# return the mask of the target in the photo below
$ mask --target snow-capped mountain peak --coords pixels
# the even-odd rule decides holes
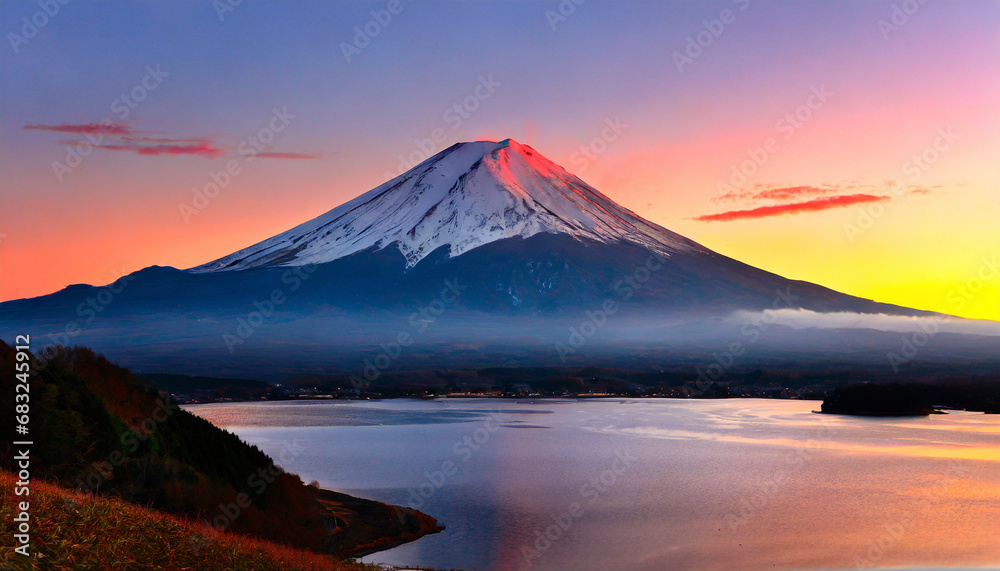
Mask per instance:
[[[607,243],[620,241],[637,243],[666,256],[675,251],[708,251],[695,243],[630,212],[528,146],[509,139],[500,142],[480,141],[455,144],[392,180],[316,218],[259,243],[191,270],[195,272],[233,270],[272,266],[293,266],[332,261],[370,248],[399,247],[409,268],[436,249],[447,245],[452,257],[501,239],[531,236],[540,233],[566,234]]]

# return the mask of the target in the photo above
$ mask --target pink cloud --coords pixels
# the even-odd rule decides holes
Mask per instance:
[[[302,153],[280,152],[260,152],[253,156],[263,158],[290,159],[314,159],[319,158],[316,156]]]
[[[842,207],[857,204],[888,200],[890,197],[867,194],[852,194],[820,198],[804,202],[766,206],[745,210],[736,210],[696,217],[695,220],[708,222],[717,221],[727,221],[745,219],[753,219],[797,213],[818,211]]]
[[[155,137],[135,136],[120,137],[124,141],[144,143],[165,143],[169,144],[190,143],[202,143],[207,141],[204,139],[176,139]]]
[[[28,124],[23,127],[24,130],[38,130],[67,133],[84,134],[95,134],[102,133],[112,135],[123,135],[131,133],[131,129],[128,125],[121,123],[103,122],[99,123],[69,124],[48,125],[42,124]]]
[[[101,145],[96,148],[119,151],[130,151],[142,155],[195,155],[207,158],[215,158],[226,154],[225,150],[217,148],[209,141],[200,141],[195,143],[165,144],[146,145],[128,144],[113,144]]]
[[[64,124],[53,125],[39,124],[27,124],[22,128],[26,130],[37,130],[82,135],[101,134],[111,136],[102,144],[92,141],[97,148],[114,151],[124,151],[146,156],[165,156],[193,155],[208,158],[216,158],[228,154],[227,150],[220,148],[211,139],[193,138],[172,138],[145,136],[142,131],[136,132],[127,124],[105,120],[98,123]],[[255,157],[290,160],[309,159],[316,159],[318,156],[304,153],[268,151],[257,153]],[[85,141],[59,141],[65,145],[74,145]]]

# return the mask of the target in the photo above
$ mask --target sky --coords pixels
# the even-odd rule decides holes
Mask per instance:
[[[205,263],[302,223],[378,185],[457,141],[516,139],[540,152],[637,214],[736,259],[778,274],[875,300],[966,317],[1000,319],[1000,2],[812,2],[743,0],[715,2],[363,2],[219,1],[103,2],[43,0],[0,2],[0,171],[0,301],[46,294],[75,283],[103,284],[152,264],[185,268]]]

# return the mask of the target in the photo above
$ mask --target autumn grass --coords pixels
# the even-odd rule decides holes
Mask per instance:
[[[0,518],[4,539],[0,548],[0,569],[159,569],[170,570],[193,569],[248,570],[261,569],[378,571],[379,567],[335,560],[329,556],[290,548],[270,542],[229,533],[207,533],[203,525],[115,499],[88,495],[38,481],[32,481],[30,497],[31,539],[29,559],[14,552],[13,540],[15,507],[26,497],[13,495],[15,475],[0,470]]]

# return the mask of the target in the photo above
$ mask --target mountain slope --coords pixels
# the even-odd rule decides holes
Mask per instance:
[[[743,337],[746,323],[741,311],[759,312],[778,309],[929,317],[935,314],[846,295],[815,284],[790,279],[735,261],[635,215],[527,146],[509,141],[458,143],[390,181],[310,221],[240,251],[189,270],[153,266],[131,274],[109,288],[77,284],[50,295],[0,303],[0,338],[9,339],[27,330],[50,345],[84,343],[145,372],[170,372],[274,379],[336,365],[339,370],[357,367],[359,351],[376,350],[403,333],[414,335],[414,341],[391,365],[451,366],[460,360],[480,367],[520,355],[535,365],[564,364],[556,347],[598,311],[615,316],[600,322],[576,356],[583,361],[600,357],[611,365],[629,355],[644,366],[683,354],[699,360]],[[828,329],[808,334],[770,327],[767,335],[783,355],[825,358],[832,352],[871,362],[884,361],[888,351],[899,351],[900,337],[896,332]],[[964,361],[992,351],[991,340],[957,340],[946,345],[942,334],[920,352],[921,358]],[[701,332],[695,347],[683,324]]]
[[[333,557],[222,531],[206,541],[203,527],[199,524],[149,508],[111,498],[84,494],[41,481],[31,483],[32,542],[29,560],[14,552],[14,545],[7,541],[0,549],[0,568],[93,569],[236,569],[270,571],[276,569],[311,571],[329,570],[356,571],[383,571],[380,567],[339,561]],[[18,499],[13,494],[17,478],[14,473],[0,469],[0,516],[3,522],[0,526],[9,537],[16,533],[14,518]]]
[[[622,312],[638,311],[652,317],[678,313],[721,316],[739,309],[760,310],[781,307],[798,307],[820,312],[843,311],[907,315],[928,313],[850,296],[811,283],[787,279],[715,253],[674,253],[668,258],[657,257],[640,245],[629,243],[608,244],[560,234],[540,233],[530,237],[498,240],[455,257],[448,255],[448,246],[441,247],[410,268],[397,248],[367,250],[308,268],[301,276],[288,267],[265,267],[234,271],[193,272],[161,267],[146,268],[127,277],[128,282],[93,322],[103,326],[110,320],[153,316],[157,318],[185,316],[204,321],[247,312],[274,290],[284,292],[278,315],[291,318],[328,309],[347,313],[383,310],[409,313],[434,299],[447,279],[462,286],[460,305],[464,309],[499,315],[523,314],[552,316],[568,312],[573,314],[598,306],[608,298],[623,300]],[[77,285],[44,297],[0,303],[0,332],[14,331],[17,326],[47,323],[62,328],[68,318],[77,319],[76,309],[105,288]]]
[[[318,265],[324,279],[314,280],[299,299],[318,305],[328,304],[346,309],[407,306],[417,302],[406,294],[434,287],[449,276],[462,276],[469,290],[464,299],[466,307],[489,312],[535,312],[600,304],[609,293],[623,291],[623,282],[639,271],[643,287],[632,287],[638,307],[670,311],[710,308],[714,311],[772,308],[778,291],[796,290],[794,306],[814,310],[906,314],[923,313],[843,295],[814,284],[787,279],[732,260],[634,214],[527,146],[509,139],[500,142],[482,141],[455,144],[394,179],[310,221],[229,255],[187,271],[200,274]],[[332,274],[352,275],[351,284],[339,284]]]
[[[187,313],[200,321],[236,313],[276,289],[283,295],[282,312],[403,310],[423,302],[448,278],[464,284],[462,307],[491,314],[574,312],[601,305],[609,295],[627,298],[629,309],[644,312],[678,312],[719,315],[739,309],[761,310],[776,307],[799,307],[821,312],[842,311],[912,315],[926,313],[845,295],[814,284],[791,280],[732,260],[638,216],[526,146],[509,139],[499,143],[484,141],[455,144],[396,178],[306,223],[222,258],[182,272],[169,268],[148,268],[128,276],[129,283],[100,314],[100,318]],[[48,296],[0,303],[0,316],[10,322],[27,323],[70,318],[97,289],[79,284]]]
[[[526,238],[539,233],[561,234],[606,243],[621,242],[638,244],[664,256],[674,252],[709,252],[700,245],[635,215],[527,146],[508,139],[499,143],[484,141],[455,144],[402,175],[314,219],[274,237],[191,270],[196,272],[325,263],[374,247],[398,246],[410,268],[440,247],[447,246],[453,257],[494,241],[515,237]]]

